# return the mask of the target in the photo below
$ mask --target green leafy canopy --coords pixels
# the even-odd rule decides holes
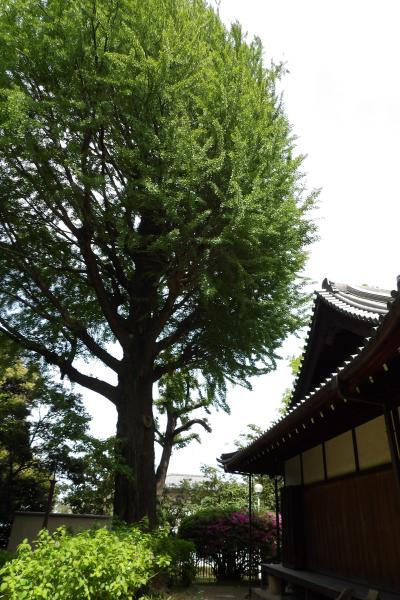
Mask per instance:
[[[115,387],[77,369],[77,357],[93,357],[119,374],[122,359],[112,353],[109,342],[118,342],[124,356],[140,357],[154,381],[177,368],[188,365],[221,384],[224,378],[244,383],[249,376],[269,370],[274,364],[276,350],[284,337],[299,326],[304,301],[298,279],[314,229],[307,215],[315,195],[305,195],[300,166],[303,159],[295,154],[293,134],[274,87],[283,70],[278,66],[264,67],[260,41],[247,43],[238,24],[227,31],[211,8],[200,0],[4,0],[0,7],[0,329],[29,350],[39,353],[72,379],[116,401]]]

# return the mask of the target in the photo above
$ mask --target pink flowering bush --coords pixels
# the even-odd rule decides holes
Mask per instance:
[[[196,548],[197,557],[213,561],[215,573],[218,580],[237,580],[249,574],[249,550],[250,538],[249,515],[245,510],[235,511],[227,509],[218,509],[199,512],[184,519],[180,528],[180,535],[186,539],[192,540]],[[276,546],[276,517],[272,512],[253,515],[252,524],[252,540],[254,564],[274,557]]]

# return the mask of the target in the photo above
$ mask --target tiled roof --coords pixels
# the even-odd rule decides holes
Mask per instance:
[[[204,475],[196,474],[171,474],[173,473],[167,475],[165,485],[167,487],[180,487],[186,480],[190,484],[200,483],[206,480],[206,478]]]
[[[374,287],[349,285],[349,284],[333,282],[325,278],[322,284],[322,289],[315,291],[309,328],[305,340],[304,349],[300,361],[300,369],[294,380],[292,388],[292,397],[296,402],[302,394],[301,382],[303,374],[303,364],[307,356],[314,350],[310,346],[311,337],[319,323],[317,309],[319,305],[325,305],[355,321],[361,321],[367,329],[368,334],[364,333],[365,339],[371,335],[382,319],[388,312],[390,305],[394,298],[395,292]]]
[[[325,279],[322,284],[323,290],[316,292],[313,309],[312,318],[315,314],[315,309],[318,301],[326,303],[338,310],[357,319],[366,320],[373,326],[373,332],[379,329],[379,324],[389,311],[391,305],[396,298],[400,298],[399,291],[391,291],[363,286],[350,286],[346,284],[334,283]],[[280,429],[281,423],[294,413],[300,411],[320,393],[322,389],[328,388],[334,384],[338,374],[344,370],[366,350],[371,340],[372,336],[364,338],[364,343],[333,372],[293,405],[289,407],[287,413],[276,421],[258,438],[248,446],[234,453],[225,454],[221,456],[221,463],[226,466],[232,460],[236,463],[237,459],[244,458],[254,447],[254,452],[263,440]],[[398,277],[398,289],[400,282]],[[296,388],[296,381],[293,387]]]
[[[393,299],[391,291],[364,286],[353,286],[346,284],[332,282],[326,279],[322,283],[323,290],[315,292],[325,303],[342,312],[356,318],[378,324],[381,319],[388,311],[388,305]]]

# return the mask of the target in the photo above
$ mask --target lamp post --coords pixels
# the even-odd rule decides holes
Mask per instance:
[[[251,577],[252,573],[253,551],[252,528],[252,476],[249,472],[248,477],[248,502],[249,524],[249,573],[248,588],[248,592],[247,597],[251,598],[252,596]]]
[[[260,510],[260,494],[262,493],[263,489],[263,485],[260,483],[255,483],[254,488],[254,493],[256,494],[257,500],[257,511],[259,514]]]
[[[248,501],[249,523],[249,587],[247,597],[250,598],[252,597],[252,587],[253,561],[253,533],[252,529],[253,513],[253,497],[252,499],[253,492],[257,495],[257,512],[260,512],[260,495],[263,490],[263,486],[259,483],[255,483],[253,488],[252,481],[252,475],[248,473]]]

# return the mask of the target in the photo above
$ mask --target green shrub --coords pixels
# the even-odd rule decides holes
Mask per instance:
[[[40,534],[34,549],[26,542],[19,546],[16,557],[13,561],[6,563],[0,572],[0,578],[3,577],[0,590],[8,600],[84,600],[89,599],[96,600],[135,599],[142,595],[150,581],[160,569],[167,569],[172,559],[165,553],[160,553],[164,534],[152,534],[144,533],[136,528],[126,526],[113,531],[102,529],[84,531],[74,535],[68,534],[62,527],[51,536],[45,529]]]
[[[166,537],[161,540],[160,549],[161,552],[171,557],[171,563],[168,567],[167,572],[167,582],[169,586],[174,585],[189,586],[193,581],[196,575],[195,556],[195,547],[194,542],[175,537]]]

